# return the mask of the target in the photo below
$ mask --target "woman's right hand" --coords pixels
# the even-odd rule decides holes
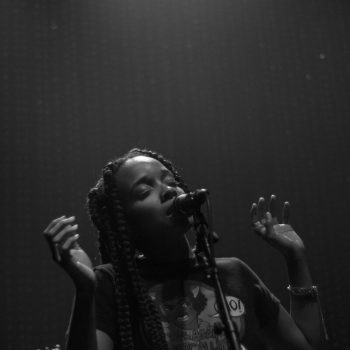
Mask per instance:
[[[77,290],[88,293],[94,290],[96,283],[96,279],[95,274],[92,268],[92,264],[90,259],[83,249],[79,246],[78,241],[79,235],[77,232],[78,226],[75,222],[75,216],[69,217],[63,216],[52,220],[43,233],[52,252],[54,261],[60,265],[68,274],[73,280]]]

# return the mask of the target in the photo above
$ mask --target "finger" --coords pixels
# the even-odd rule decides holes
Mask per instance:
[[[65,240],[60,243],[57,243],[53,244],[54,259],[59,262],[62,261],[62,254],[63,256],[68,254],[70,249],[74,248],[78,244],[77,241],[79,237],[79,233],[74,234],[76,235],[70,236]]]
[[[45,237],[50,248],[52,255],[54,261],[60,262],[62,259],[61,260],[60,248],[60,244],[61,244],[65,241],[66,237],[72,236],[72,232],[73,233],[77,230],[78,226],[77,224],[72,226],[70,225],[67,226],[55,236],[51,235],[47,233],[46,232]]]
[[[272,224],[272,218],[273,220],[271,212],[267,211],[265,214],[266,225],[267,224]]]
[[[277,219],[277,209],[276,211],[277,204],[277,200],[276,196],[272,194],[270,198],[268,209],[271,214],[272,218]]]
[[[60,262],[62,260],[59,247],[59,244],[54,244],[50,246],[50,247],[52,251],[53,260],[57,262]]]
[[[265,226],[267,230],[266,231],[266,236],[269,236],[271,234],[273,225],[274,225],[275,218],[273,218],[271,213],[268,210],[265,215]]]
[[[52,240],[53,243],[59,243],[64,240],[68,236],[72,236],[73,233],[77,230],[78,226],[78,224],[74,224],[76,225],[68,225],[62,230],[53,237]]]
[[[290,203],[287,201],[285,201],[283,206],[282,213],[282,223],[285,224],[289,224],[290,222]]]
[[[72,248],[75,243],[79,238],[80,237],[79,234],[75,234],[75,235],[68,238],[61,247],[62,252],[66,252],[65,253]]]
[[[74,235],[69,237],[65,240],[63,244],[61,243],[56,243],[52,245],[53,253],[53,257],[55,261],[60,262],[62,261],[62,254],[63,256],[68,254],[70,249],[77,245],[77,241],[79,237],[79,233]]]
[[[62,216],[51,221],[50,223],[43,232],[44,232],[44,233],[49,231],[56,223],[66,217],[65,216],[64,214],[63,216]]]
[[[64,226],[71,223],[75,220],[75,216],[71,216],[71,217],[64,219],[60,219],[49,231],[43,232],[48,236],[54,236],[57,232],[59,230]]]
[[[262,197],[260,197],[258,202],[257,211],[258,219],[260,220],[264,219],[266,211],[266,206],[265,199]]]
[[[257,204],[255,203],[253,203],[250,210],[250,214],[251,224],[253,225],[258,221],[257,208]]]
[[[266,229],[265,225],[260,222],[261,221],[256,221],[253,226],[253,231],[258,235],[264,238],[266,235],[267,230]]]

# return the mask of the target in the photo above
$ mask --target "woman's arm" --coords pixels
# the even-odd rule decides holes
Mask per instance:
[[[73,303],[73,307],[70,321],[67,333],[66,350],[80,349],[93,350],[98,350],[97,344],[95,320],[94,292],[90,293],[85,293],[87,292],[77,290]]]
[[[272,349],[290,349],[303,350],[312,349],[316,348],[320,345],[322,336],[322,326],[317,294],[312,294],[312,288],[313,284],[305,255],[305,248],[301,239],[289,224],[289,203],[285,203],[283,209],[283,221],[280,225],[276,216],[276,197],[272,196],[267,210],[265,200],[260,198],[258,204],[253,204],[251,211],[251,218],[254,231],[282,254],[285,258],[287,266],[291,290],[290,295],[290,316],[281,305],[278,320],[274,326],[270,326],[264,329],[265,338]],[[305,295],[308,293],[299,293],[296,287],[307,288],[302,291],[310,291],[310,295]]]
[[[76,349],[95,350],[113,350],[114,343],[110,336],[101,330],[96,329],[95,302],[93,294],[77,291],[74,300],[70,323],[67,333],[66,350]]]
[[[305,336],[309,343],[316,348],[320,345],[322,336],[322,326],[318,296],[314,295],[313,297],[307,296],[297,296],[290,292],[290,314],[298,327]],[[304,254],[301,254],[290,257],[286,260],[287,264],[289,279],[291,288],[298,287],[309,288],[310,292],[313,285],[309,268]]]
[[[290,295],[290,315],[281,304],[280,304],[277,322],[273,324],[263,328],[263,339],[270,349],[278,350],[283,349],[307,350],[316,349],[320,346],[322,335],[322,331],[319,307],[317,298],[303,297]],[[312,282],[306,261],[287,262],[290,282],[291,286],[295,285],[312,286]]]
[[[44,231],[44,235],[52,252],[54,261],[71,277],[74,283],[76,290],[70,322],[67,333],[66,350],[113,350],[113,342],[109,336],[103,332],[96,330],[95,317],[95,298],[96,278],[95,273],[92,268],[92,264],[88,256],[77,243],[79,236],[77,233],[78,225],[74,224],[75,218],[63,216],[52,221]]]

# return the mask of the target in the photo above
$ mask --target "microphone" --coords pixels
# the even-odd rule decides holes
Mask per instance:
[[[193,215],[200,207],[206,199],[206,197],[210,192],[206,189],[199,189],[192,192],[182,194],[176,197],[173,202],[172,209],[173,213],[188,217]]]

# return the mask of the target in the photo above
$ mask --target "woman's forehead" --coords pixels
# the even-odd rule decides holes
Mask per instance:
[[[155,171],[163,169],[167,169],[162,163],[155,159],[151,157],[140,155],[126,160],[120,169],[120,171],[123,167],[127,172],[131,173],[135,173],[136,176],[140,171]]]
[[[140,155],[126,160],[120,168],[117,173],[116,178],[117,187],[121,189],[126,189],[131,187],[133,183],[143,176],[148,175],[157,175],[161,171],[167,168],[161,163],[157,160],[153,158],[145,156]]]

